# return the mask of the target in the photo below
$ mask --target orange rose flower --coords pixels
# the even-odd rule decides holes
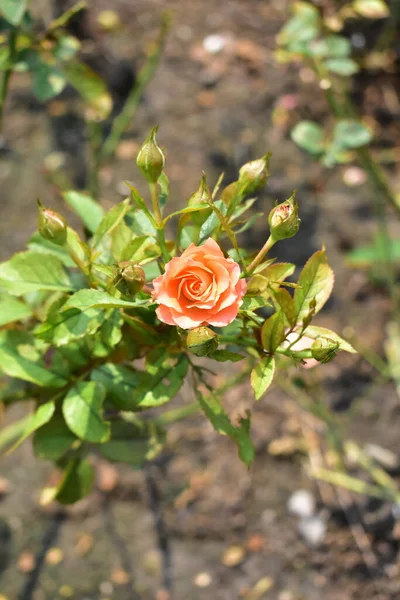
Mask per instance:
[[[226,326],[234,320],[237,314],[247,287],[246,281],[240,278],[240,267],[232,258],[225,258],[219,246],[213,239],[209,238],[202,246],[198,247],[192,244],[186,249],[180,257],[173,258],[165,267],[165,273],[154,280],[153,300],[159,305],[156,311],[158,318],[166,324],[178,326],[184,329],[189,329],[204,325],[210,325],[218,327]]]

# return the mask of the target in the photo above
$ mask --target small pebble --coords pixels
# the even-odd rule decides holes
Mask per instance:
[[[50,548],[46,554],[45,560],[47,564],[52,565],[56,565],[60,563],[63,559],[63,551],[60,549],[62,548],[55,547],[51,548]]]
[[[225,566],[232,567],[238,566],[244,559],[245,555],[245,551],[243,547],[235,545],[228,548],[224,553],[222,558],[222,562]]]
[[[218,34],[212,34],[203,39],[203,46],[204,50],[210,54],[217,54],[222,51],[225,47],[227,43],[227,39],[225,36]]]
[[[304,518],[312,517],[315,513],[315,499],[313,495],[310,491],[306,490],[298,490],[292,494],[288,501],[287,506],[289,512],[299,517]]]
[[[68,585],[62,585],[59,590],[59,594],[64,598],[70,598],[73,596],[74,592],[72,587]]]
[[[125,585],[129,582],[130,578],[128,573],[124,570],[120,568],[117,568],[112,571],[111,578],[114,584],[117,585]]]
[[[194,578],[194,585],[200,588],[204,588],[208,587],[211,583],[212,579],[210,574],[206,572],[199,572]]]
[[[113,594],[114,588],[113,584],[112,583],[108,581],[105,581],[100,583],[99,588],[100,593],[106,596],[110,596]]]
[[[20,571],[25,573],[30,572],[34,569],[35,565],[35,560],[34,556],[31,552],[27,551],[23,551],[18,558],[17,564],[18,568]]]
[[[356,166],[346,168],[343,174],[343,181],[347,186],[351,187],[355,187],[361,185],[366,182],[367,177],[365,171]]]
[[[299,531],[307,545],[313,548],[318,548],[323,543],[326,534],[327,528],[326,524],[324,520],[317,516],[312,516],[314,517],[302,518],[300,521],[298,527]]]
[[[97,19],[99,24],[104,31],[114,31],[120,27],[121,23],[119,16],[115,11],[111,10],[104,10],[99,13]]]

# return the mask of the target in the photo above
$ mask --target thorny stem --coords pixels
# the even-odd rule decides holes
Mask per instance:
[[[11,29],[9,36],[9,53],[10,53],[8,66],[3,72],[0,82],[0,134],[3,129],[3,121],[4,109],[7,96],[8,92],[8,87],[11,76],[13,72],[14,64],[16,57],[16,49],[17,31],[15,27]]]

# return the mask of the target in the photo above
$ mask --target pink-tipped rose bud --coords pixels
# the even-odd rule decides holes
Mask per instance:
[[[298,216],[298,204],[295,199],[295,193],[289,199],[282,203],[275,206],[271,211],[268,218],[271,236],[275,242],[276,241],[292,237],[298,232],[300,224],[300,220]]]

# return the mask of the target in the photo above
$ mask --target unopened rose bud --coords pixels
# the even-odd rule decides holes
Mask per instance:
[[[38,201],[39,207],[38,229],[41,236],[46,239],[58,245],[62,245],[66,242],[67,236],[67,224],[65,218],[58,213],[45,207]]]
[[[247,195],[255,192],[266,184],[269,174],[269,163],[270,153],[267,153],[266,155],[259,159],[254,160],[243,165],[239,171],[239,184],[243,185],[243,193]]]
[[[129,296],[134,295],[142,289],[145,283],[145,274],[142,268],[134,263],[129,261],[123,261],[118,264],[118,271],[113,281],[114,287],[123,294]]]
[[[339,347],[339,343],[329,338],[320,337],[313,342],[311,349],[312,357],[318,361],[322,363],[326,363],[332,360],[336,355]]]
[[[193,193],[189,199],[188,204],[190,206],[195,206],[200,203],[208,203],[212,202],[211,194],[207,183],[205,174],[203,174],[198,189]]]
[[[298,204],[295,200],[295,195],[293,194],[291,198],[282,203],[275,206],[271,211],[268,218],[271,236],[275,242],[276,241],[292,237],[297,233],[300,225],[300,220],[298,216]]]
[[[156,142],[156,133],[159,126],[155,126],[151,131],[148,137],[141,147],[137,157],[137,165],[149,183],[156,183],[158,180],[163,170],[165,163],[165,157],[163,152]]]
[[[218,347],[219,340],[217,335],[214,331],[207,327],[202,326],[193,329],[188,332],[186,339],[186,345],[190,352],[199,357],[208,356],[214,352]]]

